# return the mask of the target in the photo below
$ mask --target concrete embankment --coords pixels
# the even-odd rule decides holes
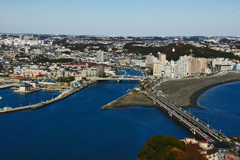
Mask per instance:
[[[144,95],[140,93],[135,93],[129,92],[131,93],[126,94],[119,98],[109,103],[101,108],[101,110],[112,109],[118,109],[126,107],[136,106],[151,107],[156,107],[157,105],[155,104],[148,98]]]
[[[1,85],[0,88],[1,89],[9,88],[14,86],[18,86],[20,84],[18,83],[13,83],[9,84]]]
[[[40,103],[27,106],[20,107],[4,110],[0,110],[0,114],[6,113],[19,111],[28,109],[32,109],[34,110],[45,106],[50,104],[61,100],[81,90],[87,87],[87,86],[85,87],[78,87],[74,88],[70,91],[68,92],[64,92],[60,94],[60,95],[53,99],[45,101]]]

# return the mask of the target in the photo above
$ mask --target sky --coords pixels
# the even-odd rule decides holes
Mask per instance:
[[[0,0],[0,32],[5,33],[22,33],[45,34],[85,35],[124,36],[240,36],[240,0],[152,0]]]

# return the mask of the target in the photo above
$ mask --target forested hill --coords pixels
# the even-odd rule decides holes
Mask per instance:
[[[192,148],[189,148],[184,142],[177,139],[171,136],[167,136],[158,135],[154,136],[146,142],[146,143],[142,148],[142,149],[138,154],[138,160],[150,160],[148,159],[155,160],[192,160],[190,159],[199,160],[203,160],[207,159],[205,158],[196,150]]]
[[[238,56],[234,56],[234,54],[225,52],[217,51],[207,48],[199,48],[189,45],[185,45],[181,44],[177,45],[174,44],[162,47],[149,47],[133,46],[132,43],[129,43],[124,46],[124,49],[128,49],[128,52],[138,52],[144,55],[148,55],[150,53],[157,57],[157,53],[159,52],[167,54],[166,55],[167,60],[171,60],[171,59],[175,61],[179,59],[179,56],[188,55],[190,54],[190,50],[192,50],[192,55],[193,53],[195,57],[203,57],[207,58],[214,57],[222,57],[232,59],[237,59],[238,61],[239,57]],[[175,52],[172,52],[173,47],[175,50]]]

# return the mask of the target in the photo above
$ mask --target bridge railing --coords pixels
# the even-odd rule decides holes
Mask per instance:
[[[150,96],[152,96],[152,98],[150,97],[152,100],[158,104],[168,112],[169,112],[174,116],[177,118],[186,125],[194,131],[198,133],[200,135],[207,140],[211,142],[215,141],[212,139],[202,131],[194,125],[190,123],[190,121],[184,116],[183,116],[177,112],[176,112],[175,108],[169,107],[169,105],[167,104],[163,104],[163,102],[160,102],[158,98],[157,100],[154,95],[153,96],[151,92],[149,95]],[[148,92],[144,91],[143,93],[148,96]]]
[[[171,104],[170,109],[173,105],[178,113],[178,110],[180,111],[179,113],[185,117],[186,118],[190,117],[189,118],[190,120],[190,118],[192,119],[196,122],[194,123],[198,123],[204,126],[205,129],[213,131],[215,134],[215,136],[212,132],[208,133],[210,134],[217,139],[218,138],[222,138],[220,139],[224,140],[225,135],[223,135],[223,134],[212,127],[211,127],[203,121],[199,119],[190,113],[178,106],[170,101],[165,99],[165,101],[166,101]],[[163,99],[165,98],[153,91],[151,91],[150,94],[154,94]],[[180,113],[183,112],[184,112],[184,114]],[[185,113],[186,115],[186,116],[184,115]],[[189,117],[186,117],[187,116]]]

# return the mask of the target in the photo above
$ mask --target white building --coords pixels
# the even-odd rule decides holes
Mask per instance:
[[[159,60],[164,66],[166,63],[166,54],[165,54],[158,52]]]
[[[188,61],[185,57],[181,56],[180,55],[180,59],[177,61],[178,69],[178,74],[180,77],[184,77],[188,76],[189,69],[188,71],[189,68],[189,64]]]
[[[151,52],[150,54],[146,56],[146,64],[153,64],[154,62],[154,57]]]
[[[172,76],[172,66],[170,65],[166,65],[164,68],[164,77],[171,78]]]
[[[153,75],[158,77],[161,76],[162,72],[162,64],[160,63],[154,63],[153,66]]]
[[[177,78],[178,76],[178,66],[177,62],[176,62],[172,60],[171,59],[172,73],[171,78]]]
[[[97,61],[102,62],[104,62],[104,52],[102,51],[97,51]]]

